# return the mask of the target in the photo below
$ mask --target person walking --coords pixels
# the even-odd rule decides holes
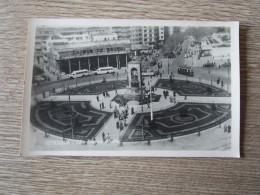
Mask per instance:
[[[105,137],[105,133],[103,131],[102,135],[103,141],[104,143],[106,139]]]
[[[107,139],[107,143],[110,143],[111,141],[110,134],[108,132]]]

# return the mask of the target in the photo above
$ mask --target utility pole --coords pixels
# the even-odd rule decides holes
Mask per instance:
[[[229,94],[229,64],[228,66],[228,76],[227,87],[227,91]],[[230,64],[230,66],[231,66],[231,65]]]
[[[151,123],[153,121],[153,117],[152,104],[152,97],[151,84],[151,76],[149,75],[150,89],[150,103],[151,117]],[[149,72],[151,72],[150,69],[150,63],[149,66]]]
[[[141,104],[142,118],[142,140],[144,140],[144,121],[143,106],[143,91],[142,76],[142,70],[141,65],[140,63],[140,68],[141,82],[140,80],[141,84]]]
[[[69,100],[70,113],[70,117],[71,121],[70,119],[72,132],[72,137],[74,137],[74,132],[73,125],[72,112],[71,104],[70,97],[70,89],[68,86]]]
[[[169,60],[169,56],[168,59],[168,76],[169,74],[169,65],[170,67]],[[150,64],[149,67],[150,69]]]

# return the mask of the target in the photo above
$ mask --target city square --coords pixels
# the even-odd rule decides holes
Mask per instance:
[[[64,147],[82,149],[77,146],[79,142],[93,150],[108,148],[115,150],[121,148],[137,150],[152,147],[160,150],[163,145],[166,150],[186,148],[197,150],[207,148],[207,150],[221,149],[223,150],[230,149],[231,143],[231,91],[230,62],[228,46],[228,33],[216,33],[211,36],[202,37],[200,43],[192,36],[184,36],[170,53],[164,51],[168,43],[163,40],[154,40],[155,45],[143,44],[130,44],[129,51],[125,37],[121,43],[118,37],[123,30],[115,28],[118,32],[105,35],[101,28],[99,33],[95,33],[96,42],[90,42],[90,47],[85,43],[76,44],[79,48],[71,52],[69,48],[57,46],[52,48],[57,50],[59,56],[48,58],[53,52],[43,57],[43,61],[36,56],[37,69],[42,69],[42,81],[34,77],[32,91],[31,122],[34,132],[36,142],[40,147],[50,147],[45,144],[50,141],[66,143]],[[225,48],[224,52],[208,48],[215,43]],[[102,47],[95,52],[92,48],[95,44]],[[205,139],[209,140],[203,146],[200,142]],[[66,38],[68,32],[60,32]],[[110,48],[103,49],[108,42]],[[167,29],[158,28],[161,33]],[[180,140],[177,148],[175,140]],[[152,27],[152,32],[156,31],[156,27]]]

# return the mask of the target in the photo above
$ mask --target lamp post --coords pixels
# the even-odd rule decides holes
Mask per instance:
[[[168,59],[168,76],[169,74],[169,65],[170,67],[169,60],[169,56]]]
[[[70,113],[70,117],[71,121],[70,119],[72,132],[72,137],[74,137],[74,131],[73,126],[72,113],[71,105],[70,96],[70,88],[68,87],[69,101]]]
[[[149,75],[149,81],[150,85],[149,83],[150,93],[150,104],[151,118],[151,123],[153,121],[153,117],[152,104],[152,96],[151,83],[151,75]],[[150,69],[150,63],[149,66],[149,72],[151,72]]]
[[[228,76],[227,87],[227,91],[229,94],[229,64],[228,66]],[[231,66],[231,65],[230,64],[230,66]]]

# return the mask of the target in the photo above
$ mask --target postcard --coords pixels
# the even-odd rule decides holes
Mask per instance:
[[[138,156],[161,157],[240,157],[240,86],[239,41],[239,22],[152,20],[91,19],[31,19],[29,22],[25,77],[21,147],[21,156],[55,155],[80,156]]]

